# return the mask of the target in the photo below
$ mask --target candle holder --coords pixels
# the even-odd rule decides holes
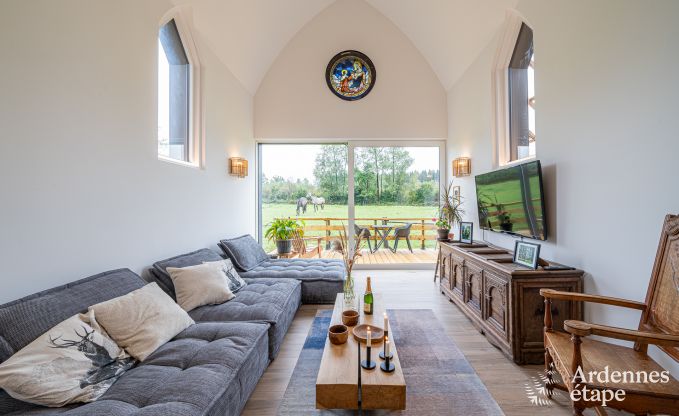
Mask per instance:
[[[367,344],[366,353],[366,360],[361,361],[361,367],[365,369],[370,370],[374,369],[376,366],[376,362],[372,361],[371,358],[371,346]],[[359,344],[359,348],[360,350],[360,346]]]
[[[386,357],[384,362],[380,364],[380,369],[385,372],[389,373],[394,371],[395,370],[395,366],[391,361],[391,357]]]
[[[383,350],[379,354],[379,358],[383,360],[387,359],[386,358]],[[390,351],[388,359],[393,359],[393,352]]]

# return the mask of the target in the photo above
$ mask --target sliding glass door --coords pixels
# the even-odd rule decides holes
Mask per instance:
[[[293,218],[303,225],[306,237],[318,237],[322,246],[321,256],[325,258],[340,258],[339,230],[345,229],[351,237],[363,236],[362,254],[356,267],[387,267],[391,265],[433,265],[436,261],[435,243],[436,233],[433,218],[437,216],[441,184],[441,169],[444,158],[444,146],[442,142],[407,142],[394,147],[394,143],[350,141],[344,144],[259,144],[259,228],[260,238],[266,250],[272,253],[276,251],[275,242],[265,239],[265,232],[270,223],[277,218]],[[306,242],[313,245],[316,239],[307,238]]]

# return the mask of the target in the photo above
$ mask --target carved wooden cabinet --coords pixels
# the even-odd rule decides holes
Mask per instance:
[[[538,364],[544,362],[543,326],[544,302],[539,293],[540,288],[551,288],[564,291],[581,292],[583,270],[546,271],[540,268],[533,270],[512,263],[512,254],[506,250],[482,244],[440,243],[439,271],[441,292],[457,305],[488,340],[518,364]],[[553,301],[552,309],[555,328],[562,328],[565,319],[582,319],[582,306],[575,302],[565,301]]]

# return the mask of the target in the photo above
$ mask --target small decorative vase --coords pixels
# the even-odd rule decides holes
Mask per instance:
[[[344,299],[344,310],[356,310],[356,296],[354,290],[354,282],[353,278],[350,273],[346,278],[344,284],[343,301]]]

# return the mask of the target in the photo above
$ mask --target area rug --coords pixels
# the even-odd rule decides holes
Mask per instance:
[[[363,411],[364,415],[503,415],[501,410],[458,347],[445,333],[432,310],[407,310],[388,310],[392,333],[399,352],[399,356],[407,387],[407,409],[403,411]],[[324,310],[317,313],[279,408],[278,415],[285,416],[328,415],[354,415],[357,411],[329,410],[316,410],[315,405],[315,384],[330,321],[333,310]]]

